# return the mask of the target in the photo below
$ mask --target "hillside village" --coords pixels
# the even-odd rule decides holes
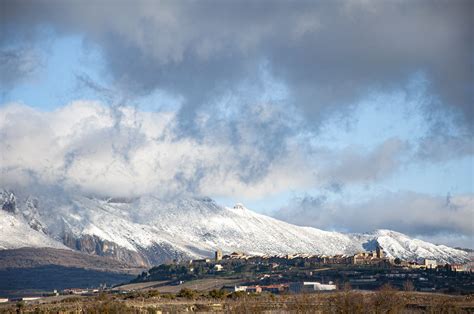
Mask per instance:
[[[362,252],[352,255],[336,255],[332,256],[303,254],[273,255],[254,256],[239,252],[225,254],[220,250],[215,251],[214,258],[174,261],[156,266],[142,273],[129,283],[112,287],[104,285],[92,288],[71,288],[30,296],[10,299],[4,298],[0,302],[16,301],[20,300],[31,301],[49,297],[72,295],[92,296],[100,293],[115,294],[134,293],[141,289],[152,290],[173,295],[196,293],[191,291],[213,291],[218,294],[242,293],[247,294],[293,294],[326,292],[338,290],[378,290],[386,286],[402,291],[439,292],[450,294],[472,294],[474,290],[473,262],[464,265],[450,264],[438,264],[435,260],[425,259],[420,263],[387,257],[381,247],[377,246],[376,251]]]
[[[436,260],[425,259],[420,263],[413,261],[407,261],[387,257],[381,247],[377,246],[375,251],[358,253],[353,255],[336,255],[332,256],[303,254],[254,256],[239,252],[233,252],[229,254],[223,254],[221,250],[217,250],[213,259],[209,258],[184,261],[175,261],[155,267],[137,277],[133,282],[141,282],[163,280],[171,280],[172,284],[180,285],[187,281],[201,278],[218,277],[240,277],[245,285],[226,287],[222,288],[232,291],[244,291],[254,293],[258,293],[266,291],[274,293],[292,292],[294,293],[323,291],[341,289],[347,286],[358,289],[374,290],[385,284],[389,284],[402,290],[410,289],[428,292],[433,291],[456,292],[474,291],[473,272],[473,263],[463,264],[438,264]]]

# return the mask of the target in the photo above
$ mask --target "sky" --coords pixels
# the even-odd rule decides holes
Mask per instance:
[[[470,1],[402,0],[304,1],[105,1],[5,0],[0,3],[0,117],[1,185],[6,188],[59,185],[63,190],[102,196],[138,196],[150,193],[165,198],[208,195],[227,207],[241,201],[249,208],[298,225],[349,232],[367,232],[376,229],[391,229],[436,243],[474,248],[474,134],[474,3]]]

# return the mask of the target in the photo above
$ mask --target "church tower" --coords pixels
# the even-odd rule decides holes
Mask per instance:
[[[215,261],[219,261],[222,260],[222,255],[223,257],[222,250],[218,249],[215,253]]]

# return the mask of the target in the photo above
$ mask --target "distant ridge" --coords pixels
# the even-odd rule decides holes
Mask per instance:
[[[108,257],[96,256],[75,251],[51,248],[30,248],[26,247],[24,248],[5,250],[0,250],[0,269],[21,268],[30,268],[53,265],[58,266],[71,267],[92,270],[112,272],[127,274],[137,274],[144,269],[129,265]]]
[[[45,293],[51,293],[53,289],[80,288],[97,287],[102,284],[112,285],[127,282],[143,271],[143,268],[137,268],[108,257],[96,256],[70,250],[51,248],[26,248],[0,250],[0,297],[12,297],[38,295]]]

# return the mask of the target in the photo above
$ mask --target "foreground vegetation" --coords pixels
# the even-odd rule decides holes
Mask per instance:
[[[378,291],[374,292],[348,290],[329,293],[292,295],[250,294],[239,292],[228,293],[222,290],[213,290],[206,292],[200,292],[183,288],[178,294],[161,294],[155,290],[151,290],[117,295],[102,293],[96,296],[86,297],[71,296],[59,299],[43,300],[41,304],[16,303],[0,305],[0,313],[140,313],[181,312],[185,311],[204,312],[258,313],[263,311],[278,312],[319,313],[474,313],[474,299],[472,295],[464,296],[458,296],[413,292],[399,292],[387,286]]]

